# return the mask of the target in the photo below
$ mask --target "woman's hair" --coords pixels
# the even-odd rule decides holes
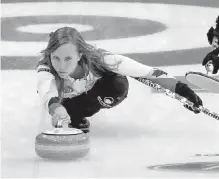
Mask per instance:
[[[57,76],[57,74],[53,67],[51,62],[50,55],[53,52],[61,45],[67,43],[72,43],[77,46],[76,47],[79,54],[80,54],[81,52],[82,56],[74,73],[74,76],[82,70],[84,73],[84,75],[86,75],[91,71],[94,75],[98,77],[104,75],[105,72],[110,72],[114,68],[115,68],[119,65],[117,64],[110,66],[105,63],[103,57],[107,54],[111,54],[108,52],[104,51],[100,49],[97,49],[93,46],[85,42],[85,41],[81,35],[76,29],[69,27],[64,27],[59,29],[54,32],[50,33],[50,38],[47,46],[45,50],[41,50],[42,56],[41,60],[37,62],[37,67],[42,64],[47,65],[50,67],[52,73]]]

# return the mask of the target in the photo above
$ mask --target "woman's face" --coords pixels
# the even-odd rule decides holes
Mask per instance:
[[[213,50],[219,47],[219,40],[215,35],[212,40],[212,46]]]
[[[81,54],[79,54],[75,45],[71,43],[67,43],[58,47],[55,51],[51,53],[50,58],[51,56],[51,62],[54,68],[58,74],[61,78],[67,78],[76,68],[81,57]]]

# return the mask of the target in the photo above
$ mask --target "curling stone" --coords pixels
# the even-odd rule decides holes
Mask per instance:
[[[36,154],[40,157],[44,159],[62,159],[60,160],[73,159],[83,157],[89,153],[90,149],[90,145],[89,134],[85,134],[82,130],[74,128],[55,128],[55,129],[48,131],[43,132],[36,136],[35,141],[35,148]]]

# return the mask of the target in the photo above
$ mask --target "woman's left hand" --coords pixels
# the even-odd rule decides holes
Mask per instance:
[[[184,105],[185,108],[189,109],[189,110],[194,112],[195,114],[200,113],[199,106],[202,106],[203,105],[202,102],[201,98],[195,93],[193,92],[191,92],[187,94],[188,95],[184,97],[186,98],[194,104],[193,107],[187,106],[189,105]]]
[[[183,83],[179,81],[176,85],[175,92],[181,96],[184,97],[190,101],[194,104],[193,107],[187,106],[189,105],[185,105],[183,106],[190,110],[194,112],[195,114],[200,113],[200,110],[198,108],[201,106],[203,106],[202,100],[201,99],[193,90],[188,87],[188,85]]]

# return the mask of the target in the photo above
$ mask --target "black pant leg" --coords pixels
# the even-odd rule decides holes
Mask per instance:
[[[115,106],[122,102],[127,96],[128,92],[129,84],[127,78],[124,76],[123,76],[115,74],[112,75],[104,76],[96,82],[93,88],[86,93],[84,93],[79,96],[70,99],[68,98],[63,101],[63,104],[70,116],[72,121],[76,122],[77,121],[84,117],[89,117],[93,115],[98,112],[101,108],[110,108]]]

